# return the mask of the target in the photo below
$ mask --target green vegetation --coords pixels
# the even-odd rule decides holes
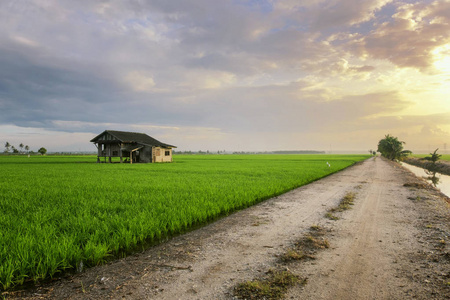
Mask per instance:
[[[397,137],[394,137],[388,134],[385,138],[379,141],[377,151],[381,153],[382,155],[383,156],[391,160],[401,160],[411,154],[412,152],[408,150],[403,150],[403,144],[405,144],[405,142],[401,141],[399,141]]]
[[[280,260],[284,262],[287,262],[296,260],[300,260],[308,258],[314,259],[314,257],[310,255],[306,255],[301,249],[298,249],[294,247],[289,249],[281,255],[280,256]]]
[[[439,157],[439,160],[444,161],[450,161],[450,154],[444,154]],[[430,154],[426,155],[428,154],[414,154],[413,157],[422,158],[428,157],[429,156],[433,154],[431,152]]]
[[[333,212],[341,212],[347,210],[349,210],[351,205],[354,205],[355,193],[351,192],[348,192],[341,200],[337,208],[330,210]]]
[[[294,261],[299,261],[316,259],[315,254],[322,250],[326,249],[330,247],[329,241],[325,238],[326,230],[318,225],[312,225],[307,233],[297,241],[283,253],[279,255],[278,270],[269,269],[264,277],[259,277],[250,281],[240,283],[235,286],[233,296],[238,299],[283,299],[289,287],[298,284],[305,285],[307,282],[307,278],[302,278],[290,272],[287,265]],[[282,265],[286,266],[284,271],[279,270]]]
[[[315,254],[319,251],[330,247],[328,240],[325,237],[326,233],[325,229],[317,225],[310,226],[310,231],[297,241],[296,241],[294,245],[287,249],[288,250],[279,256],[280,260],[284,263],[297,260],[316,259]]]
[[[343,212],[343,211],[351,209],[351,205],[354,205],[355,193],[351,192],[348,192],[341,200],[338,206],[330,209],[328,211],[325,215],[325,217],[331,220],[337,220],[341,219],[337,216],[333,213],[339,212]]]
[[[424,159],[429,161],[433,163],[433,164],[437,164],[436,163],[442,156],[442,155],[437,153],[437,151],[440,149],[436,149],[433,153],[430,153],[430,156],[428,156],[424,157]]]
[[[175,156],[175,162],[167,164],[97,164],[94,156],[0,156],[2,178],[0,185],[0,286],[6,289],[12,285],[53,276],[66,269],[82,270],[83,266],[97,265],[112,257],[124,254],[148,243],[157,242],[168,236],[185,231],[195,225],[201,224],[321,178],[369,157],[365,155],[231,155],[186,156]]]
[[[439,173],[447,175],[450,175],[450,164],[448,163],[450,160],[450,155],[441,155],[436,152],[440,149],[436,149],[434,152],[429,154],[429,156],[425,155],[414,155],[414,157],[406,159],[405,162],[409,164],[423,168],[428,176],[424,177],[432,183],[436,187],[440,181],[440,177],[436,175]]]
[[[21,154],[26,153],[23,151],[24,147],[27,152],[29,151],[29,146],[22,143],[21,142],[19,146],[20,150],[18,150],[15,146],[10,144],[9,142],[5,142],[5,151],[4,149],[3,153],[9,154],[12,149],[12,151],[13,154]]]
[[[11,146],[12,145],[8,142],[6,142],[5,145],[5,152],[4,150],[5,153],[9,153]]]
[[[335,221],[340,219],[340,217],[334,215],[332,212],[328,211],[325,215],[325,217],[331,220],[335,220]]]
[[[40,155],[45,155],[47,153],[47,149],[43,147],[41,147],[38,151],[38,153],[42,154]]]
[[[297,284],[306,284],[307,280],[306,278],[302,278],[289,271],[285,271],[269,270],[266,277],[261,279],[257,279],[239,284],[234,291],[234,296],[240,299],[282,299],[288,288]]]

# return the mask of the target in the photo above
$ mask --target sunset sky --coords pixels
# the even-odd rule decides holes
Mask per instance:
[[[450,0],[432,1],[347,0],[260,0],[122,1],[60,0],[4,1],[0,3],[0,138],[2,149],[6,141],[14,145],[27,144],[35,151],[43,145],[50,151],[95,151],[95,146],[88,141],[105,129],[144,132],[163,142],[178,146],[178,150],[243,151],[289,150],[360,151],[375,149],[379,140],[389,133],[406,142],[406,148],[415,151],[450,150]]]

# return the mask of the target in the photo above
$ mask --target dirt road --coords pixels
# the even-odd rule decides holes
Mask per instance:
[[[14,292],[6,296],[26,298],[93,299],[237,299],[233,289],[238,283],[258,278],[270,269],[283,268],[291,272],[308,278],[307,285],[290,287],[285,296],[290,299],[450,299],[450,207],[438,192],[429,188],[402,167],[380,158],[373,158],[348,169],[245,210],[236,213],[207,226],[175,238],[160,245],[123,259],[48,283],[31,290]],[[318,225],[327,230],[326,238],[331,246],[316,255],[316,259],[281,263],[279,258],[286,250],[307,233],[311,225]],[[339,214],[340,220],[331,220],[324,217],[327,211],[336,206],[348,191],[356,193],[355,202],[351,209]]]

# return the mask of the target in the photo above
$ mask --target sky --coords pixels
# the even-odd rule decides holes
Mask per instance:
[[[360,151],[376,150],[378,142],[388,133],[406,142],[405,148],[415,151],[450,150],[450,0],[426,1],[354,0],[220,0],[170,0],[126,1],[54,0],[11,1],[1,0],[0,8],[0,143],[29,145],[34,151],[43,146],[49,151],[96,151],[95,146],[88,141],[106,129],[143,132],[165,143],[176,145],[180,151],[262,151],[285,150]]]

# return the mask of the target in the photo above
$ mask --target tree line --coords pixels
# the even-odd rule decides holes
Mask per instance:
[[[8,142],[5,143],[5,148],[4,153],[9,154],[9,153],[18,154],[32,154],[35,152],[31,151],[30,152],[30,147],[27,145],[22,144],[24,143],[20,143],[19,146],[20,149],[18,149],[13,145]],[[47,153],[47,149],[43,147],[41,147],[37,152],[41,154],[41,155],[45,155]]]

